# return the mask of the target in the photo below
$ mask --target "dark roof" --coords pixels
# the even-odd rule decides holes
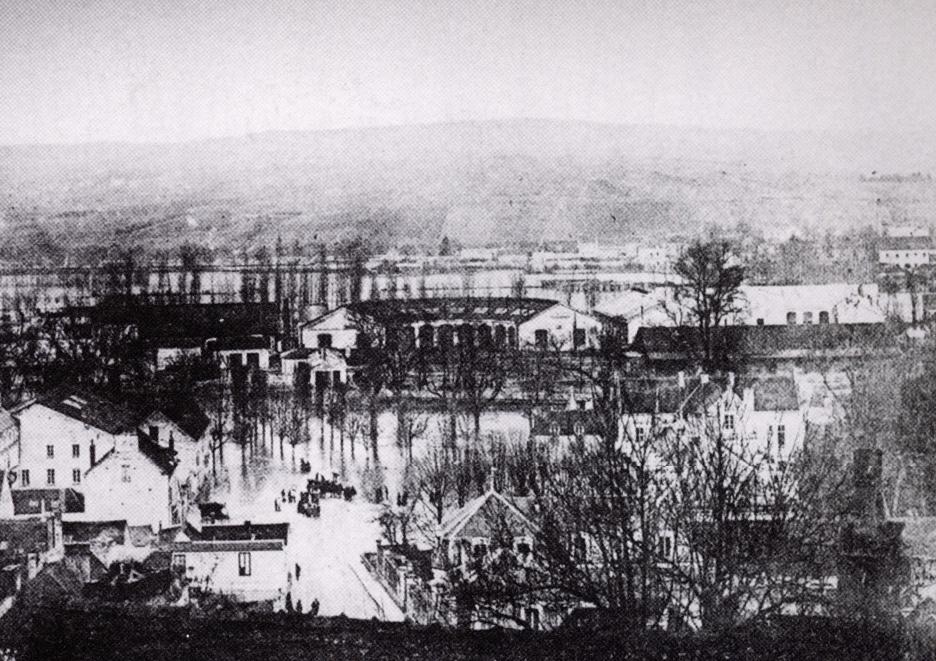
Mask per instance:
[[[726,326],[714,330],[713,343],[718,350],[739,356],[770,358],[799,357],[828,354],[847,356],[866,350],[884,351],[896,347],[898,337],[885,324],[877,323],[854,324],[785,325],[769,326]],[[688,357],[700,343],[697,327],[681,326],[677,327],[645,327],[638,330],[630,349],[654,359],[678,359]]]
[[[194,440],[200,439],[210,424],[210,420],[194,398],[184,393],[170,393],[168,394],[141,394],[129,400],[129,405],[140,413],[141,422],[150,415],[156,412],[160,412]]]
[[[62,414],[112,434],[128,433],[134,430],[140,419],[139,413],[114,402],[87,389],[68,386],[61,386],[50,391],[37,399],[38,403]]]
[[[269,342],[264,336],[251,335],[249,336],[238,336],[220,337],[208,345],[210,349],[216,351],[223,351],[254,350],[269,349]]]
[[[202,338],[253,335],[277,335],[279,315],[276,303],[213,303],[209,304],[182,304],[160,305],[141,304],[119,305],[99,305],[91,310],[91,318],[98,323],[134,325],[143,339],[168,338]]]
[[[10,557],[28,553],[41,553],[49,550],[49,520],[45,518],[27,518],[23,519],[16,519],[0,520],[0,541],[6,544],[6,550],[0,551],[0,557]]]
[[[15,489],[10,491],[13,502],[15,515],[22,515],[37,514],[43,511],[61,511],[64,502],[64,513],[79,513],[85,511],[84,495],[70,488],[60,489]]]
[[[313,355],[317,354],[322,350],[318,348],[300,347],[287,351],[281,355],[281,359],[286,360],[303,360],[308,358]]]
[[[62,525],[62,532],[66,544],[82,544],[104,540],[111,541],[116,544],[121,545],[125,543],[127,524],[126,520],[112,520],[110,521],[64,521]]]
[[[152,442],[146,434],[140,433],[138,437],[138,446],[140,451],[166,475],[171,475],[178,463],[176,451]]]
[[[188,349],[201,348],[204,342],[204,338],[190,337],[158,337],[150,340],[149,345],[156,348],[179,349]]]
[[[538,436],[575,436],[580,433],[587,436],[601,435],[603,428],[599,416],[592,410],[548,410],[536,412],[533,417],[532,434]]]
[[[919,250],[934,249],[934,244],[932,238],[928,236],[918,236],[914,237],[882,237],[878,246],[880,251],[907,250]]]
[[[753,390],[755,411],[790,411],[799,409],[799,398],[795,380],[789,376],[760,376],[741,379],[738,383],[738,388],[742,393],[744,389],[749,388]]]
[[[265,539],[251,540],[212,541],[204,541],[198,540],[173,542],[170,547],[173,552],[224,552],[249,551],[280,550],[284,548],[285,542],[281,539]]]
[[[289,523],[261,524],[246,522],[242,524],[206,525],[198,531],[188,531],[193,541],[223,541],[276,540],[287,541],[289,528]]]
[[[370,300],[348,305],[349,312],[373,319],[384,324],[406,324],[419,321],[456,320],[486,320],[522,323],[543,311],[559,304],[554,300],[534,298],[499,297],[483,298],[459,297],[457,298],[434,298],[379,300]]]

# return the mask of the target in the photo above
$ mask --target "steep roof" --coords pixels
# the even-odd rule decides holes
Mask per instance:
[[[879,241],[878,247],[880,251],[908,250],[932,250],[936,248],[931,237],[927,236],[907,236],[895,237],[890,236],[886,237],[882,237]]]
[[[141,418],[140,413],[114,402],[87,389],[68,385],[55,388],[40,397],[35,402],[69,417],[112,434],[132,433]]]
[[[592,410],[552,410],[538,411],[533,415],[532,434],[536,436],[574,436],[579,433],[589,436],[602,435],[602,424],[597,414]]]
[[[440,536],[447,538],[490,537],[496,532],[499,525],[506,524],[514,535],[526,534],[535,530],[535,526],[519,507],[506,497],[492,489],[470,501],[447,517],[443,522],[440,531]]]

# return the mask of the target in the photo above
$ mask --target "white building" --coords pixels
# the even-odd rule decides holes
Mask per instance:
[[[932,256],[936,254],[936,249],[930,236],[899,236],[897,237],[885,237],[881,242],[878,252],[879,264],[909,268],[929,264]]]
[[[172,553],[172,567],[183,575],[190,591],[224,595],[238,602],[272,602],[275,608],[282,608],[289,585],[289,567],[287,559],[288,524],[253,524],[247,522],[237,525],[205,526],[199,530],[189,530],[178,534],[170,546]]]
[[[526,298],[454,298],[368,301],[339,308],[302,326],[300,333],[303,347],[346,351],[356,348],[359,329],[409,328],[419,346],[428,346],[446,342],[457,343],[469,337],[488,339],[496,345],[544,348],[555,346],[567,351],[597,347],[603,324],[599,318],[546,299]]]
[[[843,284],[768,286],[741,286],[740,307],[744,310],[729,323],[752,325],[766,325],[848,323],[879,323],[884,321],[888,301],[881,300],[877,284],[858,284]]]

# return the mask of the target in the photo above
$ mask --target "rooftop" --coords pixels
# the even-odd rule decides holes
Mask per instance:
[[[350,312],[374,319],[379,322],[400,324],[424,321],[454,320],[501,321],[515,323],[522,323],[543,311],[557,305],[556,301],[546,299],[501,297],[481,298],[461,297],[457,298],[437,298],[378,300],[365,301],[347,306]]]
[[[37,399],[37,403],[91,426],[113,434],[131,433],[141,419],[138,413],[94,393],[87,389],[66,385],[53,389]]]

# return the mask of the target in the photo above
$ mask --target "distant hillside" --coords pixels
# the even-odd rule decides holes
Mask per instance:
[[[37,235],[71,247],[120,241],[169,250],[188,240],[216,248],[238,249],[276,241],[335,240],[361,234],[382,243],[436,243],[443,234],[468,244],[551,238],[604,238],[610,240],[694,231],[706,223],[731,224],[742,222],[781,236],[795,229],[859,226],[891,219],[929,221],[936,211],[936,186],[931,177],[899,175],[936,170],[936,145],[922,136],[746,132],[532,120],[515,120],[310,132],[283,132],[174,144],[105,144],[0,147],[0,188],[4,207],[0,236],[4,242],[32,243]]]

